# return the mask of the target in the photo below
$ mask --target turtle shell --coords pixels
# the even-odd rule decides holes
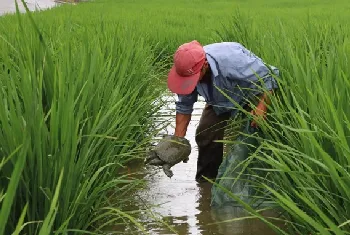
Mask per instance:
[[[157,146],[156,145],[155,151],[160,159],[167,163],[174,165],[188,158],[191,152],[191,146],[188,140],[185,138],[174,136],[166,136],[161,140]]]

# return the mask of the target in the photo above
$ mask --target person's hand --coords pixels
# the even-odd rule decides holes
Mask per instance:
[[[257,124],[258,120],[265,119],[266,119],[266,116],[267,106],[263,103],[262,102],[258,104],[256,108],[251,111],[251,114],[254,116],[252,122],[251,121],[251,126],[257,128],[258,126]]]

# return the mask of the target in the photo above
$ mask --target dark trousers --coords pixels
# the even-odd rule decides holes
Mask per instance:
[[[217,140],[223,140],[225,128],[230,117],[230,113],[225,113],[217,116],[212,106],[206,105],[204,109],[198,126],[196,130],[196,135],[195,139],[198,146],[198,157],[197,164],[196,181],[200,182],[205,180],[201,177],[204,176],[211,179],[215,179],[218,173],[219,167],[223,159],[223,143],[214,142]]]

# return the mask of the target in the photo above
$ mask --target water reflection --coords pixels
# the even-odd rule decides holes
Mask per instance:
[[[272,235],[276,234],[267,224],[258,219],[249,219],[239,220],[230,222],[224,222],[236,218],[251,216],[240,207],[226,206],[225,207],[217,209],[212,208],[211,213],[213,218],[218,224],[218,228],[221,234],[244,235],[253,235],[257,234]],[[267,211],[260,213],[266,218],[273,217],[277,217],[280,212],[276,210]],[[276,223],[275,221],[274,224],[281,228],[285,225],[281,222]],[[223,222],[225,223],[219,223]]]
[[[196,216],[197,224],[196,224],[200,231],[201,232],[196,234],[208,235],[212,234],[214,235],[218,235],[225,234],[220,231],[220,230],[219,226],[217,224],[213,224],[217,221],[212,217],[210,204],[211,194],[211,183],[200,183],[202,184],[197,184],[199,185],[198,196],[198,206],[195,208],[198,210],[198,214]],[[195,234],[197,233],[192,233]]]

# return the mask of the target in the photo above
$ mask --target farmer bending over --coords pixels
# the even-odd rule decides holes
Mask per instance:
[[[278,69],[272,66],[267,67],[262,60],[240,44],[233,42],[228,42],[216,43],[203,46],[198,41],[194,41],[181,45],[174,54],[174,64],[168,75],[168,88],[179,96],[176,105],[176,119],[175,136],[181,137],[185,137],[188,125],[191,119],[194,104],[197,100],[198,95],[202,96],[206,102],[199,124],[196,131],[196,142],[198,146],[198,154],[196,178],[196,182],[202,182],[206,180],[202,176],[215,180],[218,173],[218,169],[223,159],[223,143],[214,142],[223,139],[224,135],[224,129],[229,118],[238,114],[237,104],[246,109],[248,108],[248,104],[247,100],[253,100],[253,97],[258,97],[256,108],[248,111],[257,118],[265,118],[267,107],[269,103],[267,93],[262,90],[272,92],[277,86],[275,79],[271,76],[271,72],[278,76],[279,72]],[[254,120],[251,125],[256,127],[256,121]],[[231,102],[226,96],[235,101]]]

